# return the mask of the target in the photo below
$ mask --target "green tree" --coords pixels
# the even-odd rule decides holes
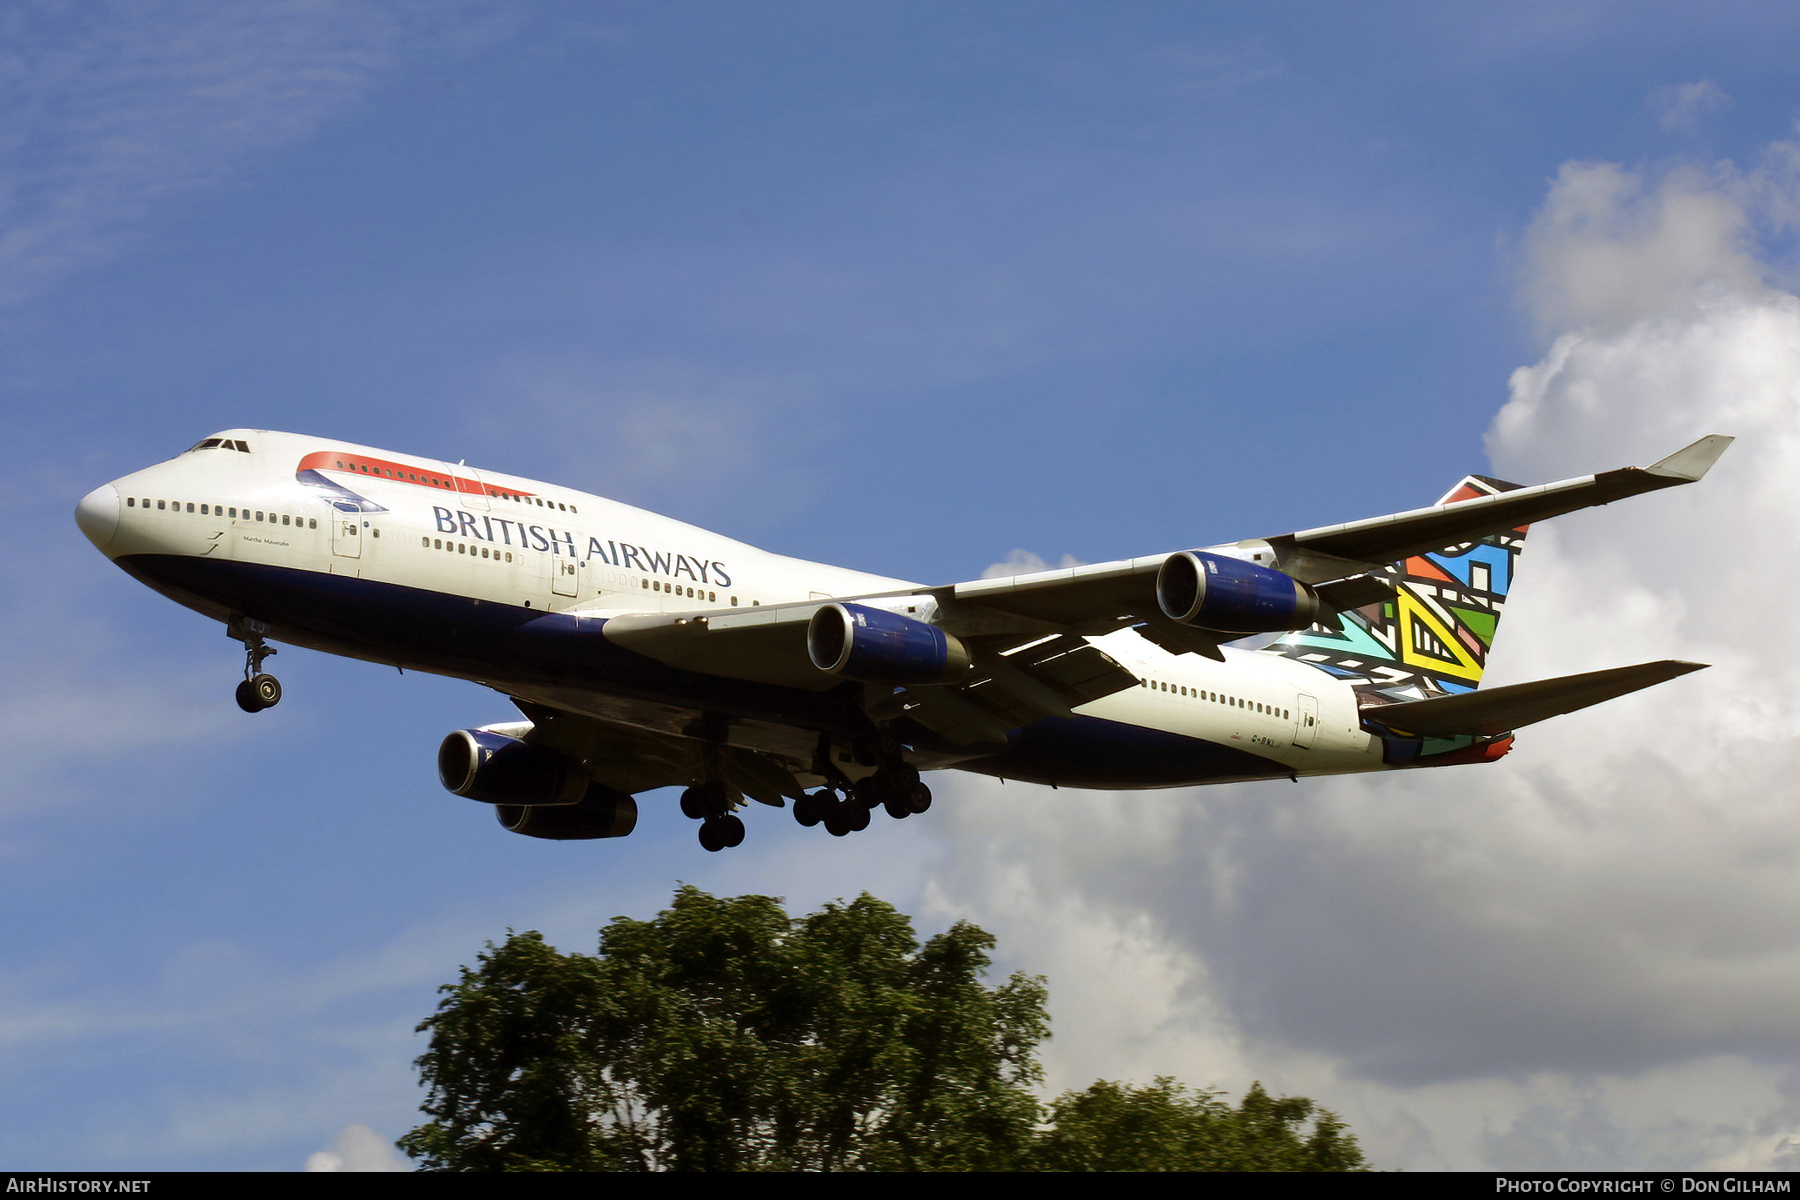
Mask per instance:
[[[1103,1081],[1054,1101],[1046,1128],[1032,1087],[1042,1082],[1037,1049],[1049,1036],[1044,980],[1018,973],[997,987],[984,983],[995,939],[965,922],[919,945],[908,917],[869,895],[795,919],[769,897],[720,898],[683,886],[669,909],[646,922],[617,917],[601,931],[597,955],[561,954],[531,931],[488,946],[418,1029],[431,1035],[420,1068],[429,1120],[400,1139],[400,1147],[430,1170],[1343,1170],[1364,1166],[1356,1141],[1333,1115],[1303,1098],[1272,1099],[1257,1084],[1235,1109],[1213,1092],[1189,1090],[1165,1077],[1142,1089]]]
[[[1050,1125],[1032,1152],[1030,1165],[1046,1171],[1363,1171],[1367,1166],[1355,1139],[1335,1115],[1302,1097],[1273,1098],[1256,1082],[1235,1110],[1215,1092],[1189,1089],[1168,1077],[1160,1077],[1141,1089],[1101,1080],[1084,1090],[1067,1092],[1051,1104]],[[1304,1128],[1307,1118],[1315,1118],[1310,1133]]]
[[[432,1036],[419,1065],[430,1121],[402,1137],[400,1147],[430,1168],[465,1170],[598,1169],[1000,1169],[1017,1163],[1032,1141],[1036,1120],[1037,1046],[1049,1035],[1043,980],[1017,974],[997,988],[983,984],[993,938],[963,923],[919,946],[907,917],[869,895],[793,921],[771,897],[720,899],[684,886],[669,909],[648,922],[617,918],[602,931],[598,956],[559,955],[535,933],[517,934],[485,952],[419,1028]]]

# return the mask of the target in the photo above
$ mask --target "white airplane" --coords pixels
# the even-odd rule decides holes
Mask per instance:
[[[507,830],[552,840],[621,837],[634,829],[638,793],[674,784],[708,851],[741,843],[746,799],[781,808],[838,836],[865,828],[877,806],[899,819],[930,806],[920,771],[953,768],[1056,787],[1151,788],[1493,761],[1511,749],[1513,730],[1700,669],[1702,664],[1664,661],[1477,691],[1529,522],[1702,478],[1732,439],[1711,434],[1657,463],[1528,488],[1470,475],[1432,508],[1266,538],[1004,578],[924,585],[788,558],[614,501],[534,481],[328,439],[238,428],[204,439],[180,456],[105,484],[80,500],[75,517],[83,533],[130,576],[221,623],[246,649],[238,704],[253,713],[280,701],[268,640],[480,682],[509,696],[526,720],[452,732],[438,750],[439,778],[451,792],[492,805]]]

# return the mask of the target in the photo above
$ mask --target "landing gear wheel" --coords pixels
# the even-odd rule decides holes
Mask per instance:
[[[235,691],[236,702],[241,709],[248,713],[260,712],[264,706],[260,703],[251,680],[245,679],[238,684]]]
[[[812,827],[819,824],[835,799],[829,792],[805,793],[795,801],[793,809],[795,819],[802,827]]]
[[[701,824],[698,835],[699,842],[703,848],[709,852],[717,852],[726,847],[727,843],[723,832],[718,824],[711,820],[707,820]]]
[[[686,788],[680,798],[681,812],[690,819],[702,819],[723,816],[729,811],[729,797],[723,783],[712,781]]]
[[[746,831],[744,824],[740,818],[734,814],[728,814],[712,822],[719,830],[726,847],[735,847],[743,843]]]
[[[849,814],[844,805],[838,803],[834,800],[831,807],[823,817],[823,823],[830,834],[835,837],[844,837],[853,830],[849,822]]]
[[[891,795],[883,803],[883,807],[890,817],[897,820],[906,818],[912,814],[909,798],[904,795]]]
[[[911,812],[916,814],[923,813],[931,807],[932,799],[932,794],[928,786],[920,782],[913,785],[911,789],[908,801]]]
[[[848,831],[860,832],[867,829],[870,823],[870,810],[858,799],[853,798],[844,805],[844,820]]]
[[[258,703],[261,708],[271,708],[278,704],[282,696],[282,690],[278,680],[274,676],[267,674],[257,674],[249,681],[249,685]]]

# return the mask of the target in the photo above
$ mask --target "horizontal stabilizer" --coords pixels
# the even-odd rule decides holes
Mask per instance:
[[[1401,702],[1364,709],[1362,716],[1396,732],[1437,737],[1498,735],[1553,717],[1582,709],[1704,668],[1707,664],[1665,660],[1422,700]]]

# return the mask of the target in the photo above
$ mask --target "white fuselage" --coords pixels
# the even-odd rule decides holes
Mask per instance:
[[[911,583],[772,554],[709,531],[590,494],[522,478],[346,443],[267,431],[233,430],[169,461],[124,476],[84,498],[78,517],[84,531],[111,558],[175,599],[221,620],[260,619],[254,608],[269,589],[307,587],[318,577],[388,588],[394,613],[414,604],[420,624],[447,619],[449,601],[591,619],[594,627],[623,614],[730,611],[798,601],[902,593]],[[1219,778],[1278,777],[1380,769],[1383,745],[1361,727],[1351,684],[1289,657],[1227,647],[1222,662],[1194,654],[1172,655],[1127,629],[1090,640],[1142,681],[1140,685],[1080,706],[1077,715],[1242,751],[1267,765],[1263,770],[1223,772]],[[444,655],[421,654],[409,634],[382,633],[389,625],[330,620],[324,612],[316,629],[299,614],[272,620],[271,637],[369,659],[476,679],[514,693],[499,641],[463,651],[447,630]],[[336,592],[320,590],[307,603],[326,609]],[[1141,786],[1170,786],[1175,780],[1148,777]],[[606,679],[588,679],[588,686],[604,694]]]

